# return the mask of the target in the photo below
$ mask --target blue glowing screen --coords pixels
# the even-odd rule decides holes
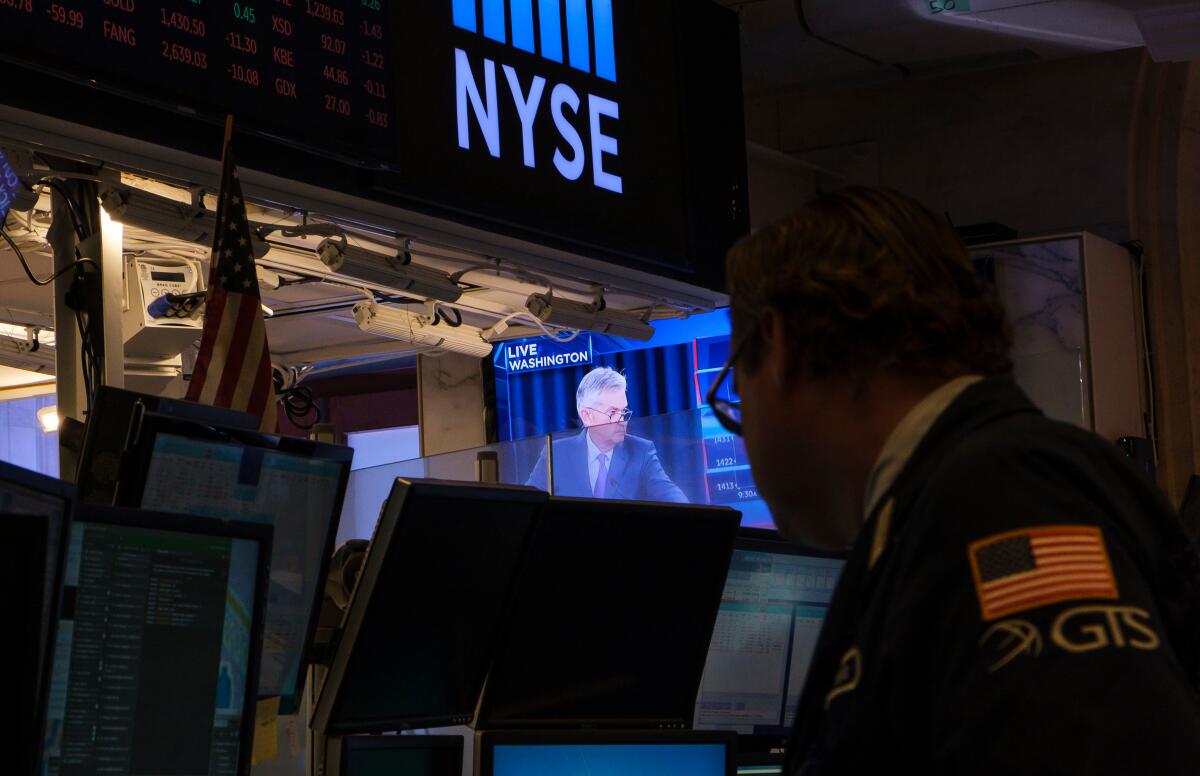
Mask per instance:
[[[536,744],[512,744],[495,746],[492,776],[725,776],[726,748],[720,744],[574,744],[558,745]]]

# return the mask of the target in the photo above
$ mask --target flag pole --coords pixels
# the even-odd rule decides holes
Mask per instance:
[[[231,144],[234,124],[234,118],[233,114],[227,114],[222,148],[221,161],[221,168],[224,169],[227,154]]]

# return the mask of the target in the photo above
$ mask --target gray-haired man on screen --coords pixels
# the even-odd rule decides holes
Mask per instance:
[[[609,368],[599,367],[588,373],[579,384],[576,396],[578,414],[585,429],[577,435],[553,442],[554,495],[566,496],[686,503],[688,499],[664,471],[653,443],[649,440],[628,434],[628,421],[632,414],[628,408],[626,377]],[[526,484],[548,491],[546,455],[544,449]]]

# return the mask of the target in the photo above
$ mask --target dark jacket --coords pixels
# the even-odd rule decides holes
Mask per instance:
[[[605,497],[611,499],[680,503],[686,503],[688,499],[664,471],[654,444],[649,440],[628,434],[622,443],[613,448]],[[554,441],[552,445],[553,462],[554,496],[592,497],[593,491],[590,481],[586,430],[579,434]],[[526,483],[546,491],[547,467],[544,447]]]
[[[815,652],[789,750],[788,774],[922,773],[927,774],[1200,774],[1200,557],[1163,495],[1112,446],[1093,434],[1045,418],[1010,380],[992,378],[969,387],[935,423],[862,531],[843,572]]]

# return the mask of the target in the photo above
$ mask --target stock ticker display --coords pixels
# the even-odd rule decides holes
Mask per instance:
[[[242,3],[225,0],[0,0],[0,56],[170,108],[220,118],[232,112],[243,126],[384,159],[394,157],[395,89],[388,0],[248,0]]]
[[[694,343],[695,376],[698,404],[701,408],[700,428],[705,464],[705,483],[708,494],[708,503],[729,506],[743,512],[743,525],[757,527],[771,527],[773,523],[766,505],[761,499],[753,479],[749,460],[743,439],[725,430],[704,402],[712,382],[718,375],[730,352],[730,337],[725,336],[699,338]],[[739,399],[734,392],[732,379],[727,379],[722,387],[720,398],[736,403]]]

